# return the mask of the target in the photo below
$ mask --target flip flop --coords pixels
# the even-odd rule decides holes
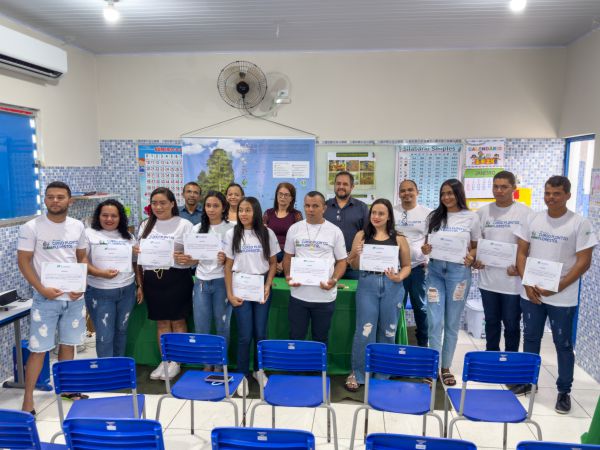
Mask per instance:
[[[344,385],[345,389],[349,391],[350,392],[356,392],[359,390],[360,386],[358,383],[354,374],[350,374],[347,378]]]
[[[453,374],[448,371],[449,372],[441,372],[441,377],[442,383],[446,386],[455,386],[456,384],[456,380]]]
[[[61,397],[68,400],[75,401],[87,399],[89,399],[89,396],[85,394],[79,393],[65,393],[61,394]]]

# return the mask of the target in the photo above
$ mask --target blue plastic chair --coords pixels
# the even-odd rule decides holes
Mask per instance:
[[[443,423],[441,417],[434,412],[436,382],[439,362],[439,353],[435,350],[421,347],[391,344],[374,343],[367,345],[365,355],[366,362],[364,404],[355,410],[353,419],[350,450],[354,448],[354,438],[356,430],[359,412],[365,409],[365,438],[368,431],[368,409],[402,414],[423,415],[422,433],[425,437],[427,416],[435,417],[439,423],[440,436],[443,436]],[[406,381],[372,378],[373,373],[415,379],[432,378],[432,386],[418,381]]]
[[[413,450],[417,449],[430,450],[476,450],[477,448],[472,442],[461,440],[416,436],[395,434],[379,433],[375,433],[367,436],[365,450]]]
[[[110,358],[86,359],[62,361],[56,362],[52,367],[53,377],[61,427],[65,419],[84,418],[108,418],[112,419],[127,418],[139,418],[144,412],[145,398],[143,394],[137,394],[136,373],[135,362],[133,358],[123,357],[108,357]],[[61,393],[79,393],[112,392],[124,389],[131,389],[131,395],[87,399],[74,401],[65,418]],[[62,433],[60,432],[53,436],[52,442]]]
[[[304,449],[311,450],[315,450],[315,439],[313,434],[309,432],[298,430],[276,429],[250,428],[214,428],[211,434],[212,446],[212,450],[230,450],[257,449],[286,450],[300,450]]]
[[[34,416],[27,412],[14,410],[0,409],[0,449],[23,449],[50,450],[67,449],[66,445],[40,442]]]
[[[546,442],[530,441],[523,441],[517,444],[516,450],[593,450],[591,449],[600,450],[600,445],[569,443]]]
[[[327,376],[327,349],[325,344],[319,342],[292,340],[262,340],[257,345],[259,373],[260,401],[252,406],[251,413],[250,426],[253,426],[256,407],[263,405],[272,405],[272,427],[275,428],[275,407],[279,406],[316,408],[323,407],[327,409],[327,439],[331,442],[331,426],[333,421],[334,448],[338,450],[337,429],[335,412],[330,403],[330,380]],[[320,372],[320,375],[281,375],[275,374],[270,376],[265,387],[265,369],[292,372]]]
[[[161,424],[154,420],[138,419],[66,419],[63,426],[66,440],[69,450],[76,450],[133,449],[140,450],[165,450]]]
[[[465,355],[462,379],[462,388],[450,388],[446,390],[445,405],[445,422],[446,424],[449,406],[448,399],[459,415],[450,422],[448,435],[451,439],[454,424],[460,420],[469,420],[473,421],[503,423],[503,448],[506,449],[507,441],[507,423],[532,423],[538,431],[538,439],[542,441],[542,433],[539,424],[531,419],[541,362],[541,356],[531,353],[479,351],[469,352]],[[528,410],[524,408],[512,391],[503,389],[467,389],[468,381],[497,384],[532,384]]]
[[[239,426],[238,409],[236,403],[230,398],[242,381],[244,383],[243,404],[243,425],[245,421],[247,383],[242,373],[229,373],[227,367],[227,350],[225,338],[221,336],[204,334],[184,333],[165,333],[161,337],[162,358],[165,372],[169,361],[191,364],[222,366],[223,372],[208,372],[188,369],[172,387],[169,378],[165,378],[166,394],[160,397],[157,408],[156,420],[159,420],[162,401],[166,398],[174,398],[190,400],[191,412],[191,434],[194,434],[194,401],[203,401],[216,402],[223,401],[231,404],[234,410],[235,426]],[[212,383],[204,380],[208,375],[222,375],[225,380],[234,379],[224,383]]]

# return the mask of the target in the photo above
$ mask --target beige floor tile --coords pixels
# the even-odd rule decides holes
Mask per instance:
[[[544,441],[569,442],[577,443],[580,442],[580,436],[589,429],[591,419],[587,418],[572,418],[568,416],[562,416],[558,414],[554,416],[537,416],[534,414],[533,418],[538,421],[542,429],[542,436]],[[533,425],[528,425],[533,432],[534,430]]]
[[[191,435],[189,428],[185,429],[169,428],[164,432],[165,450],[209,450],[212,448],[211,443],[211,432],[204,430],[197,430],[194,435]]]
[[[356,402],[353,404],[339,404],[337,403],[333,405],[336,415],[338,434],[338,438],[347,439],[351,437],[352,422],[354,413],[360,404]],[[320,437],[326,437],[326,410],[320,407],[315,414],[312,430],[314,435]],[[368,432],[386,432],[383,412],[370,410],[369,414]],[[359,438],[363,436],[364,430],[364,412],[360,412],[358,416],[356,437]]]
[[[496,423],[487,423],[463,421],[459,421],[456,425],[453,437],[459,437],[462,439],[470,441],[474,443],[479,447],[502,447],[503,425]],[[529,440],[536,439],[527,424],[508,424],[508,432],[507,447],[515,448],[517,443],[524,440]],[[458,430],[458,434],[456,434],[456,427]]]
[[[600,387],[596,388],[598,389],[592,390],[573,389],[571,393],[572,399],[576,401],[586,412],[592,418],[597,406],[600,395]]]

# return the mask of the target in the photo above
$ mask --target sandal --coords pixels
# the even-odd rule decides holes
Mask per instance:
[[[432,388],[433,384],[433,379],[430,377],[426,377],[424,378],[423,379],[423,383],[427,384],[430,389]]]
[[[89,396],[85,394],[79,393],[65,393],[61,394],[61,397],[68,400],[75,401],[87,399],[89,399]]]
[[[347,378],[344,385],[345,389],[349,391],[350,392],[356,392],[359,390],[360,386],[357,381],[354,373],[351,373]]]
[[[453,374],[447,368],[446,371],[445,372],[443,368],[441,374],[441,379],[442,383],[446,386],[455,386],[456,384],[456,380]]]

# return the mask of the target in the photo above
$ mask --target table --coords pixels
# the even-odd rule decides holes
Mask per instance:
[[[339,280],[343,288],[338,288],[335,311],[333,317],[329,336],[328,355],[328,372],[333,375],[349,374],[351,370],[351,353],[352,343],[355,327],[355,297],[357,280]],[[126,354],[134,358],[138,364],[157,366],[161,360],[156,337],[156,323],[147,319],[147,306],[143,303],[134,308],[130,317]],[[268,338],[273,339],[287,339],[289,335],[288,314],[289,287],[283,278],[275,278],[273,282],[271,306],[269,315],[268,330]],[[230,346],[228,350],[230,365],[235,365],[237,345],[237,332],[235,318],[232,317]],[[404,312],[403,308],[398,326],[397,343],[408,344]],[[191,318],[188,322],[188,330],[193,330],[193,323]]]
[[[6,388],[24,388],[24,369],[22,348],[21,341],[21,333],[20,329],[21,319],[29,315],[32,304],[32,298],[25,301],[18,301],[11,304],[7,307],[0,308],[0,328],[8,325],[12,323],[14,327],[15,344],[17,364],[17,376],[15,381],[6,381],[2,386]]]

